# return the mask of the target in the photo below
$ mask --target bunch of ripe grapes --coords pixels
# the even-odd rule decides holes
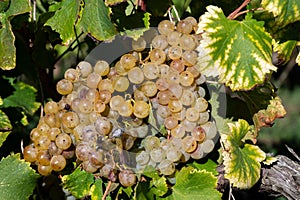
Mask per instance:
[[[57,83],[57,91],[64,97],[58,102],[50,101],[44,105],[44,115],[40,120],[36,128],[32,130],[30,136],[32,143],[24,148],[24,159],[36,164],[39,174],[47,175],[54,171],[60,171],[64,169],[69,159],[75,159],[86,172],[95,173],[112,181],[118,181],[124,186],[130,186],[136,183],[136,174],[142,172],[148,166],[152,166],[161,174],[167,176],[173,175],[178,164],[186,162],[190,159],[200,159],[213,150],[217,133],[215,124],[211,119],[205,86],[205,78],[198,69],[197,64],[198,53],[195,49],[199,44],[201,37],[195,34],[197,27],[197,21],[191,16],[175,24],[168,20],[161,21],[157,29],[150,38],[142,37],[136,40],[132,40],[132,51],[123,55],[110,66],[105,60],[99,60],[92,66],[89,62],[83,61],[77,64],[76,69],[70,68],[64,74],[64,78]]]

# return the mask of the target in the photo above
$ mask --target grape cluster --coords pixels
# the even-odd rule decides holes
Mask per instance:
[[[197,28],[197,22],[192,16],[178,22],[176,26],[171,21],[165,20],[159,23],[158,30],[153,33],[151,39],[142,37],[136,40],[132,40],[132,51],[123,55],[111,66],[104,60],[97,61],[94,66],[85,61],[80,62],[75,69],[69,69],[64,73],[64,78],[57,83],[57,91],[64,97],[57,103],[52,101],[47,103],[44,108],[45,115],[41,118],[37,127],[32,130],[30,136],[33,143],[24,148],[24,160],[38,164],[39,174],[46,175],[52,171],[60,171],[66,166],[67,160],[76,155],[77,160],[87,172],[94,173],[113,181],[118,180],[124,186],[132,186],[136,181],[136,173],[145,169],[145,167],[151,165],[163,175],[174,175],[176,165],[181,162],[187,162],[190,158],[197,159],[202,158],[214,148],[214,139],[217,134],[216,125],[210,120],[209,105],[206,99],[206,91],[203,86],[205,82],[205,78],[197,68],[197,47],[201,38],[194,33]],[[150,48],[146,48],[150,41]]]

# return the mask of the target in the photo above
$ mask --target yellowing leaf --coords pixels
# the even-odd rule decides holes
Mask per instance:
[[[0,46],[0,68],[4,70],[10,70],[14,68],[15,68],[16,56],[16,50],[14,45],[15,37],[12,32],[10,23],[9,22],[2,13],[1,15],[0,13],[0,20],[2,27],[0,30],[0,39],[1,37]]]
[[[267,165],[271,165],[272,164],[278,160],[276,157],[270,156],[266,156],[266,158],[263,162],[263,164]]]
[[[0,39],[1,37],[0,44],[0,68],[4,70],[10,70],[14,68],[15,68],[16,62],[16,50],[14,44],[15,40],[15,36],[13,34],[11,27],[10,20],[16,15],[22,14],[30,11],[29,1],[25,0],[11,0],[8,5],[1,5],[4,6],[9,6],[6,12],[4,13],[0,13],[0,22],[1,26],[0,31]]]
[[[109,16],[108,9],[104,3],[103,1],[95,0],[86,0],[85,2],[85,6],[83,10],[81,22],[81,26],[84,32],[89,33],[98,40],[103,40],[112,39],[115,34],[117,33],[115,28],[110,20]]]
[[[7,115],[1,110],[0,111],[0,147],[1,147],[3,143],[6,139],[7,137],[11,132],[12,126],[10,121]]]
[[[259,22],[253,19],[246,19],[242,21],[228,20],[221,9],[215,6],[208,6],[207,9],[209,11],[200,17],[199,30],[203,31],[203,39],[201,42],[201,47],[207,50],[213,62],[205,62],[211,67],[212,63],[218,67],[219,79],[233,90],[249,90],[258,84],[263,83],[268,73],[276,70],[276,67],[272,65],[271,58],[272,52],[271,37],[265,30],[263,26],[263,22]]]
[[[261,4],[263,8],[264,8],[270,12],[275,16],[276,24],[281,26],[283,27],[290,23],[292,23],[300,20],[300,1],[298,0],[262,0]]]
[[[300,67],[300,52],[296,58],[296,62]]]
[[[280,63],[282,64],[286,64],[290,59],[292,53],[297,43],[297,41],[293,40],[288,40],[288,41],[281,43],[275,43],[273,48],[275,49],[273,51],[278,53],[278,58]]]
[[[257,146],[245,143],[245,139],[249,137],[253,131],[249,124],[244,120],[241,119],[236,122],[229,122],[228,125],[230,129],[230,133],[221,133],[221,142],[223,146],[223,150],[222,154],[224,167],[225,171],[225,178],[229,179],[230,183],[234,186],[242,189],[246,189],[250,188],[259,180],[260,176],[261,162],[266,158],[266,154]]]
[[[101,179],[96,179],[94,184],[91,186],[90,191],[91,199],[94,200],[101,200],[103,196],[102,182],[103,183]]]
[[[61,4],[61,8],[55,12],[54,16],[49,19],[45,24],[45,26],[49,26],[55,31],[59,33],[61,38],[62,39],[64,44],[69,44],[75,37],[74,30],[74,26],[78,16],[79,10],[79,0],[63,0]]]

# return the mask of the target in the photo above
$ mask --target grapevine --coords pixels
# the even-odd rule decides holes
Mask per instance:
[[[50,0],[6,0],[0,2],[0,156],[0,199],[135,199],[242,199],[246,193],[249,199],[264,199],[268,196],[284,196],[289,199],[299,199],[299,157],[296,151],[299,144],[297,132],[297,117],[299,113],[293,95],[297,92],[285,91],[297,85],[294,78],[299,70],[295,66],[300,64],[299,41],[300,2],[296,0],[271,0],[209,1],[187,0],[152,1],[140,0]],[[275,119],[284,118],[288,112],[287,119],[280,121]],[[279,154],[287,154],[291,159]]]

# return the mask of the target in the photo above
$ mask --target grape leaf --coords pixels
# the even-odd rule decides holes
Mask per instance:
[[[121,198],[125,193],[129,199],[132,199],[133,191],[132,187],[123,187],[121,186],[118,191],[118,193],[116,197],[116,199],[121,199]]]
[[[82,18],[80,23],[82,28],[84,32],[89,33],[95,38],[100,41],[103,40],[112,39],[115,34],[117,33],[115,28],[112,23],[109,17],[108,9],[104,3],[103,1],[95,0],[86,0],[85,2],[85,6],[82,14]]]
[[[105,0],[105,3],[108,5],[114,5],[122,2],[125,0]]]
[[[1,26],[0,31],[0,39],[1,37],[0,44],[0,68],[4,70],[10,70],[14,68],[15,68],[16,60],[16,50],[14,44],[15,40],[15,36],[13,34],[10,22],[11,19],[16,15],[28,12],[30,12],[30,8],[29,3],[27,0],[19,0],[21,1],[12,0],[6,12],[4,13],[0,13],[0,22]]]
[[[54,16],[49,19],[45,24],[45,26],[49,26],[55,31],[59,33],[63,43],[64,44],[68,45],[75,37],[74,30],[74,26],[76,22],[79,13],[80,3],[79,5],[79,0],[63,0],[61,4],[61,8],[55,12]]]
[[[255,114],[254,113],[253,119],[256,130],[257,131],[259,131],[261,127],[268,127],[272,126],[276,118],[282,118],[286,115],[286,111],[283,105],[282,104],[281,99],[277,96],[270,100],[267,108],[259,111]]]
[[[1,147],[3,143],[6,139],[7,137],[11,132],[12,126],[10,121],[7,115],[1,110],[0,111],[0,147]]]
[[[201,161],[194,161],[193,164],[192,162],[190,166],[191,166],[199,170],[205,170],[212,173],[213,175],[217,176],[218,174],[217,170],[216,172],[217,164],[215,162],[210,159],[209,159],[204,163],[198,163]]]
[[[91,186],[94,182],[94,178],[93,174],[92,174],[80,169],[78,166],[75,170],[75,171],[68,175],[63,176],[62,179],[63,187],[69,191],[74,197],[78,198],[82,198],[88,195],[89,195]]]
[[[270,156],[267,155],[265,161],[264,159],[263,164],[267,165],[271,165],[272,164],[278,160],[276,157]]]
[[[273,84],[267,81],[264,85],[260,85],[249,91],[238,91],[230,94],[232,98],[237,98],[245,103],[249,113],[251,117],[257,112],[262,109],[266,109],[269,104],[269,101],[274,97],[276,96],[275,90]],[[244,117],[246,116],[245,113],[247,112],[244,112]]]
[[[134,197],[133,199],[142,200],[153,200],[155,195],[151,192],[149,190],[149,182],[138,182],[136,188],[135,186]]]
[[[275,16],[276,24],[283,27],[286,26],[286,25],[300,20],[300,1],[298,0],[276,0],[278,1],[270,0],[262,0],[261,4],[263,8],[267,10],[272,13]]]
[[[220,82],[223,82],[233,90],[248,90],[252,88],[256,85],[264,82],[266,74],[276,70],[276,67],[272,65],[271,59],[272,51],[271,37],[264,29],[263,22],[259,22],[253,19],[246,18],[245,20],[241,21],[230,20],[226,18],[222,10],[215,6],[208,6],[207,9],[209,11],[200,17],[199,30],[203,31],[203,39],[200,44],[204,48],[208,50],[213,62],[208,62],[209,65],[214,64],[218,65],[219,78]]]
[[[166,182],[166,178],[163,176],[158,178],[153,178],[150,183],[151,189],[150,187],[150,192],[151,192],[156,195],[158,196],[162,196],[166,194],[168,190],[168,187]]]
[[[288,41],[281,43],[275,43],[273,46],[273,51],[278,53],[278,59],[280,60],[280,64],[285,64],[289,61],[293,51],[296,46],[297,42],[298,41],[292,40],[288,40]]]
[[[0,13],[0,20],[1,24],[0,35],[1,40],[0,43],[0,68],[4,70],[10,70],[14,68],[15,68],[16,58],[16,50],[14,45],[15,37],[12,32],[10,23],[9,22],[6,18],[5,14]]]
[[[157,197],[165,195],[168,191],[168,187],[166,179],[164,176],[160,176],[155,168],[151,166],[148,166],[144,169],[143,174],[143,175],[148,177],[151,178],[151,181],[148,181],[146,185],[144,182],[140,182],[137,184],[139,184],[136,189],[137,195],[140,196],[138,199],[153,199],[153,195]],[[140,190],[144,190],[142,194],[138,194]]]
[[[296,62],[300,67],[300,52],[296,58]]]
[[[4,0],[0,1],[0,11],[1,13],[6,11],[7,10],[9,6],[10,0]]]
[[[94,183],[91,187],[90,190],[91,200],[101,200],[103,196],[103,192],[102,185],[103,181],[100,179],[96,179]]]
[[[245,140],[250,138],[253,133],[252,127],[248,123],[248,122],[240,118],[237,122],[228,123],[230,129],[230,133],[221,133],[221,143],[223,146],[223,150],[222,154],[225,173],[225,178],[229,179],[229,180],[233,186],[243,189],[247,189],[250,188],[259,180],[260,176],[261,162],[266,159],[266,155],[258,146],[246,143],[245,144]]]
[[[11,0],[10,3],[8,10],[6,12],[6,17],[7,15],[10,20],[12,16],[15,16],[23,13],[30,12],[31,10],[31,8],[28,0]]]
[[[183,14],[187,9],[192,0],[172,0],[173,4],[174,4],[180,18]]]
[[[19,107],[23,109],[27,114],[33,115],[41,105],[39,102],[35,102],[36,98],[36,94],[37,90],[33,87],[23,82],[20,82],[14,83],[14,78],[7,78],[12,86],[16,89],[15,90],[12,95],[8,96],[7,98],[3,99],[3,104],[2,106],[6,108],[9,107]]]
[[[0,199],[28,199],[32,193],[36,185],[37,179],[39,177],[30,166],[30,163],[25,162],[22,160],[20,160],[20,154],[14,154],[2,159],[0,162]]]
[[[134,17],[136,21],[137,18],[139,18],[143,19],[142,20],[144,27],[142,28],[129,29],[124,31],[125,32],[120,34],[123,35],[125,35],[134,39],[135,40],[136,40],[142,36],[148,29],[149,31],[150,25],[150,16],[151,14],[147,12],[143,13],[138,13],[135,15],[135,17],[132,15],[127,17],[130,18]],[[143,16],[142,18],[139,16],[142,14],[143,14]]]
[[[221,193],[220,193],[215,189],[217,185],[217,179],[212,173],[205,170],[198,170],[192,167],[183,167],[176,175],[176,183],[173,187],[172,190],[172,194],[167,198],[170,199],[179,200],[202,199],[208,199],[212,200],[216,199],[217,200],[221,199]]]

